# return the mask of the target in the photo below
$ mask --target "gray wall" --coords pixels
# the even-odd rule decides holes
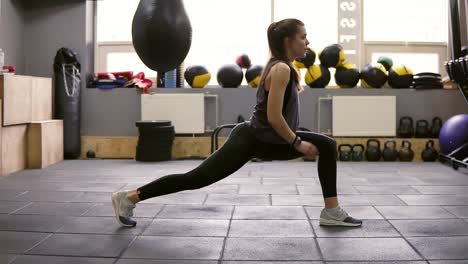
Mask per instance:
[[[410,89],[364,89],[360,88],[350,89],[306,89],[300,96],[300,125],[317,132],[317,118],[318,98],[330,95],[365,96],[397,95],[397,121],[400,117],[408,115],[415,119],[426,119],[431,121],[433,117],[438,116],[445,120],[452,116],[463,113],[468,114],[468,106],[459,90],[425,90],[425,91]],[[137,136],[138,134],[135,124],[141,117],[141,108],[140,97],[141,93],[137,90],[128,88],[110,90],[88,89],[88,95],[89,105],[99,105],[99,107],[85,109],[86,121],[82,131],[83,135],[104,136]],[[236,123],[238,115],[242,115],[246,120],[251,116],[255,102],[256,89],[248,88],[230,89],[210,88],[208,89],[158,89],[157,93],[201,93],[206,92],[219,95],[219,106],[220,124]],[[321,133],[331,126],[331,104],[324,102],[322,106],[322,112]],[[214,104],[213,100],[206,100],[206,123],[211,127],[215,127]]]
[[[0,47],[5,51],[5,65],[15,65],[17,69],[17,72],[24,72],[25,68],[24,43],[24,36],[25,24],[21,5],[18,1],[6,0],[1,0],[0,21]]]

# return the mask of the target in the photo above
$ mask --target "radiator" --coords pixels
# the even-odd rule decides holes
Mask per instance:
[[[154,95],[145,94],[141,95],[141,120],[170,120],[175,129],[175,132],[179,134],[184,134],[205,133],[205,111],[204,94],[200,93],[201,94],[152,94]]]
[[[368,137],[379,136],[396,136],[396,96],[333,96],[332,117],[332,132],[333,136],[364,136]]]

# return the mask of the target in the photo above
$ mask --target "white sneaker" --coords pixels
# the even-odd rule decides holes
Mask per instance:
[[[320,225],[325,226],[340,226],[353,227],[360,226],[362,225],[362,221],[349,216],[347,212],[345,210],[338,206],[338,210],[334,213],[332,214],[324,208],[321,212],[320,217],[320,222],[319,220]]]
[[[133,209],[137,206],[128,200],[126,191],[121,191],[123,192],[114,192],[111,197],[112,203],[116,218],[120,225],[126,227],[135,227],[137,222],[131,219],[133,215]]]

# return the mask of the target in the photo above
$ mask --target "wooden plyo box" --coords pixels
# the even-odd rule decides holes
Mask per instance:
[[[0,98],[3,102],[3,120],[2,125],[7,126],[21,124],[26,124],[35,121],[49,120],[52,119],[52,83],[51,78],[34,77],[30,76],[14,75],[5,75],[0,77]]]
[[[27,134],[28,148],[27,155],[28,157],[27,168],[32,169],[42,169],[61,161],[64,159],[63,142],[63,120],[48,120],[44,121],[35,121],[29,124]]]
[[[27,164],[27,125],[14,125],[16,126],[2,127],[0,125],[0,176],[5,176],[12,173],[25,169]],[[2,118],[1,111],[0,112],[0,123]],[[2,103],[0,99],[0,107]]]

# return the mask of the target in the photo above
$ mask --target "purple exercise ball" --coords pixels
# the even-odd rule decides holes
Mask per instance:
[[[439,138],[439,142],[442,154],[449,154],[454,150],[462,146],[463,144],[468,143],[468,114],[461,114],[452,117],[445,122],[440,131]]]

